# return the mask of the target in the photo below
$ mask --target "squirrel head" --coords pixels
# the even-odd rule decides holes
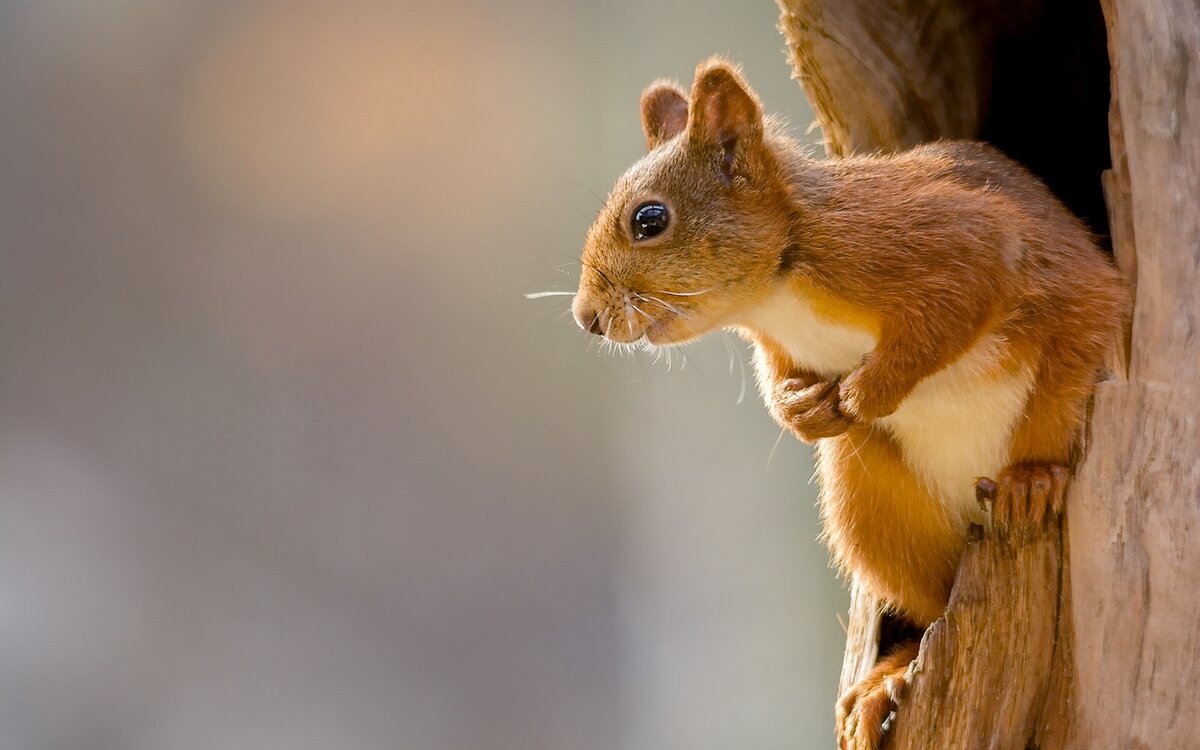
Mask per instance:
[[[618,179],[585,241],[579,290],[572,307],[580,327],[621,344],[646,340],[652,344],[682,343],[708,331],[735,323],[739,311],[766,293],[780,268],[789,236],[792,209],[789,194],[758,99],[734,66],[716,57],[698,66],[689,100],[675,84],[658,81],[646,89],[641,98],[641,120],[649,152]]]

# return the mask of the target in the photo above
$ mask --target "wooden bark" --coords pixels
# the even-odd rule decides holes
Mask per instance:
[[[896,151],[943,137],[972,138],[981,128],[983,56],[977,33],[965,21],[965,11],[959,4],[935,0],[904,0],[882,3],[781,1],[781,28],[788,42],[795,78],[799,81],[820,121],[827,151],[835,157],[857,152]],[[957,106],[946,106],[947,101],[955,101]]]
[[[1115,170],[1108,181],[1117,257],[1137,289],[1128,356],[1128,379],[1103,383],[1096,393],[1091,449],[1078,471],[1071,507],[1072,588],[1075,596],[1076,677],[1079,689],[1069,747],[1200,748],[1200,559],[1200,379],[1200,307],[1195,290],[1200,281],[1200,6],[1193,0],[1109,0],[1104,2],[1113,70],[1114,104],[1112,120]]]
[[[904,703],[891,724],[889,748],[986,748],[1024,750],[1044,730],[1049,719],[1057,720],[1061,705],[1046,703],[1057,649],[1060,607],[1065,606],[1059,587],[1062,571],[1061,537],[1057,524],[1048,532],[1021,539],[1003,540],[982,534],[968,545],[946,614],[926,631]]]
[[[866,677],[879,656],[880,635],[883,616],[879,602],[863,589],[851,582],[851,603],[848,615],[847,632],[847,647],[845,651],[838,691],[840,695]]]
[[[1080,0],[978,0],[778,0],[794,72],[814,106],[830,155],[898,150],[941,137],[989,139],[1032,168],[1100,232],[1109,233],[1116,258],[1136,295],[1132,324],[1109,378],[1098,387],[1083,458],[1067,501],[1067,524],[1019,541],[983,534],[969,544],[946,616],[927,631],[906,698],[892,719],[887,748],[1200,748],[1200,540],[1200,365],[1200,306],[1190,288],[1200,282],[1200,6],[1193,0],[1104,0],[1108,58],[1096,61],[1099,4]],[[881,606],[854,585],[842,689],[860,679],[879,653]],[[1059,110],[1019,106],[1023,89],[1034,103],[1065,100]],[[1047,74],[1030,76],[1019,61],[1027,52]],[[1055,125],[1075,138],[1047,138]]]

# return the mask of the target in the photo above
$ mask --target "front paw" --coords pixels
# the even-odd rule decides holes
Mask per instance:
[[[840,409],[838,381],[810,384],[800,380],[788,380],[780,384],[775,390],[774,398],[776,415],[782,425],[788,428],[802,440],[809,442],[842,434],[855,422]]]

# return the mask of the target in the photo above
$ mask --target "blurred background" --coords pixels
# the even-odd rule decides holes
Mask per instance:
[[[666,359],[611,357],[571,322],[568,297],[525,300],[524,293],[574,289],[581,239],[612,180],[643,152],[636,97],[653,78],[689,79],[698,60],[720,51],[740,61],[770,110],[786,115],[801,138],[812,119],[783,54],[774,3],[525,1],[515,2],[0,0],[0,749],[23,750],[395,749],[412,750],[766,749],[829,747],[846,598],[819,543],[810,451],[775,428],[756,396],[743,343],[716,335]]]

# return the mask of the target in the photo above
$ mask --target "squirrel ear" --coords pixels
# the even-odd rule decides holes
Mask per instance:
[[[723,151],[721,167],[723,182],[731,185],[734,165],[738,153],[761,143],[763,128],[762,110],[757,98],[735,67],[723,60],[715,58],[698,66],[692,90],[693,105],[690,113],[689,136],[693,141],[719,146]]]
[[[648,149],[652,149],[677,135],[685,129],[688,119],[688,101],[675,84],[664,81],[656,81],[643,92],[640,102],[641,119]]]

